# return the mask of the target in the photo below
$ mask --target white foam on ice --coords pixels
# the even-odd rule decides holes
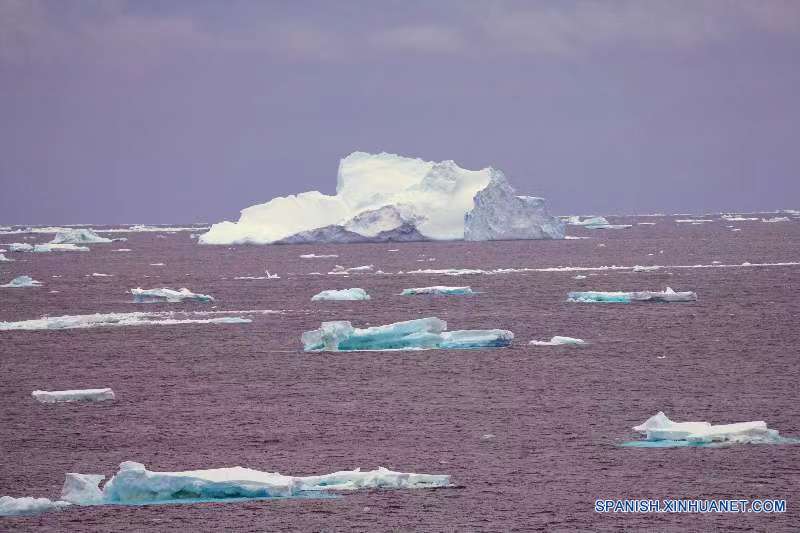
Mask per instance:
[[[501,347],[510,345],[514,336],[512,332],[505,330],[472,330],[446,331],[448,323],[435,317],[431,317],[360,329],[356,328],[348,321],[322,322],[320,329],[304,332],[301,337],[306,352],[323,351],[381,351],[439,349],[463,349]]]
[[[129,290],[137,303],[145,303],[159,301],[165,301],[171,303],[182,302],[186,300],[191,300],[203,302],[213,302],[214,298],[210,295],[194,293],[187,288],[182,288],[178,291],[167,288],[160,288],[146,289],[137,288]]]
[[[202,324],[234,324],[251,323],[250,319],[234,316],[228,316],[216,318],[197,318],[209,313],[174,313],[170,312],[156,313],[133,312],[131,313],[102,313],[83,315],[69,315],[53,317],[46,316],[38,319],[16,321],[0,322],[0,331],[22,330],[26,331],[49,330],[82,329],[101,327],[115,327],[161,325]],[[222,313],[243,314],[248,313],[241,311],[227,311]]]
[[[647,441],[684,441],[690,444],[733,443],[779,443],[787,441],[780,437],[777,430],[769,429],[764,421],[756,421],[717,425],[713,425],[708,422],[673,422],[663,412],[659,412],[641,424],[633,428],[634,431],[644,434]]]
[[[65,402],[88,401],[96,402],[116,399],[112,388],[101,388],[99,389],[86,389],[53,391],[34,390],[31,395],[38,401],[42,403],[58,403]]]
[[[27,516],[40,514],[46,512],[62,509],[72,504],[65,501],[53,501],[46,498],[20,497],[2,496],[0,499],[0,516]]]
[[[370,300],[371,298],[365,290],[361,288],[348,288],[350,289],[332,290],[325,290],[315,295],[310,299],[313,301],[320,301],[324,300],[337,301],[353,301]]]
[[[22,275],[15,278],[9,282],[3,285],[0,285],[0,287],[5,288],[21,288],[38,287],[42,285],[42,282],[35,280],[29,276],[25,275]]]
[[[401,294],[406,296],[421,295],[433,295],[437,296],[456,295],[474,295],[474,293],[470,286],[462,286],[458,287],[450,286],[432,286],[430,287],[412,288],[404,289]]]
[[[528,345],[541,346],[557,346],[561,345],[578,346],[584,346],[588,344],[587,342],[581,339],[563,336],[554,336],[548,341],[531,340]]]

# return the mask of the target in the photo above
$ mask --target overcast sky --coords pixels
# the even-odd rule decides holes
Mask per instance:
[[[799,208],[800,197],[800,0],[533,1],[424,1],[54,0],[0,0],[0,223],[152,223],[235,220],[241,208],[278,196],[313,189],[333,194],[338,160],[354,150],[391,152],[433,160],[452,159],[467,169],[493,165],[503,170],[520,193],[545,196],[554,214],[681,212]]]

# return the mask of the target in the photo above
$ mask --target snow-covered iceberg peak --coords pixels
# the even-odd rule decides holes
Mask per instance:
[[[401,350],[420,349],[463,349],[501,347],[510,346],[514,336],[512,332],[498,329],[486,330],[474,330],[446,331],[448,323],[435,317],[431,317],[360,329],[354,328],[349,321],[322,322],[320,329],[304,332],[301,337],[306,352],[321,351]]]
[[[100,236],[92,230],[87,228],[64,228],[63,231],[58,231],[50,243],[55,244],[86,244],[109,243],[113,242],[112,239],[105,238]]]
[[[698,445],[714,443],[786,443],[794,441],[791,439],[780,438],[778,430],[769,429],[764,421],[743,422],[730,424],[713,425],[706,421],[694,422],[673,422],[663,412],[659,412],[641,424],[633,427],[634,431],[644,434],[647,441],[667,441]]]
[[[239,221],[214,224],[198,241],[203,244],[285,243],[334,241],[339,242],[357,242],[361,240],[394,241],[429,239],[444,240],[464,239],[465,235],[465,215],[474,210],[469,223],[471,238],[539,238],[564,235],[560,222],[545,216],[541,200],[515,196],[502,173],[490,167],[475,171],[461,168],[453,161],[432,162],[386,153],[374,154],[355,152],[340,161],[335,195],[327,195],[314,191],[278,198],[242,210]],[[489,192],[477,203],[475,195],[488,188]],[[491,222],[491,228],[483,227]]]
[[[170,501],[183,500],[188,502],[248,498],[295,497],[327,491],[351,490],[377,488],[394,489],[418,489],[450,486],[449,475],[437,475],[396,472],[384,468],[368,471],[354,470],[314,476],[291,476],[239,467],[173,472],[157,472],[148,470],[143,464],[131,461],[120,463],[118,472],[99,489],[98,485],[105,479],[103,475],[68,474],[62,492],[62,500],[78,505],[127,504],[148,504]]]

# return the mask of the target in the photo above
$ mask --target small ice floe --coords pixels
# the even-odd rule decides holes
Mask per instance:
[[[266,279],[280,279],[280,276],[277,274],[271,274],[269,270],[265,270]]]
[[[92,277],[111,277],[114,275],[102,273],[100,273],[95,272],[90,275]]]
[[[638,447],[666,447],[724,445],[740,443],[765,444],[769,443],[778,444],[798,443],[800,440],[782,437],[777,430],[769,429],[764,421],[757,421],[728,424],[713,425],[708,422],[673,422],[663,412],[659,412],[641,424],[632,429],[645,435],[645,440],[624,443],[625,446]]]
[[[577,275],[573,277],[573,279],[578,280],[582,280],[587,278],[587,276],[585,275]]]
[[[162,262],[157,262],[159,263],[152,263],[148,265],[150,266],[164,266],[166,265]]]
[[[494,434],[488,433],[481,436],[481,440],[491,440],[495,438],[496,437]]]
[[[127,461],[120,464],[118,472],[102,485],[105,475],[67,473],[61,496],[64,501],[79,505],[101,505],[110,504],[143,505],[163,503],[187,503],[237,501],[244,499],[254,499],[320,496],[328,491],[351,491],[363,489],[425,489],[451,486],[449,475],[439,475],[395,472],[382,467],[375,470],[365,471],[358,469],[311,476],[291,476],[239,467],[173,472],[162,472],[150,471],[141,463]]]
[[[321,301],[325,300],[336,301],[353,301],[370,300],[371,298],[365,290],[361,288],[349,288],[351,289],[331,290],[325,290],[315,295],[310,299],[313,301]]]
[[[590,229],[624,229],[632,227],[632,225],[626,224],[610,224],[606,218],[601,216],[594,216],[581,220],[581,216],[569,217],[568,222],[570,225],[581,226]]]
[[[327,274],[331,275],[345,275],[353,273],[360,273],[372,271],[375,265],[366,265],[354,267],[346,268],[341,265],[335,265],[333,270]]]
[[[431,317],[360,329],[356,328],[348,321],[323,322],[320,328],[302,334],[301,338],[306,352],[323,351],[397,350],[422,349],[461,349],[503,347],[510,346],[514,336],[512,332],[498,329],[486,330],[474,330],[446,331],[448,323],[435,317]]]
[[[710,219],[676,219],[675,222],[678,223],[700,224],[711,222],[714,220]]]
[[[689,302],[697,300],[697,294],[691,291],[679,292],[675,292],[668,286],[665,291],[609,292],[594,291],[578,292],[570,292],[568,295],[568,302],[589,303],[624,303],[647,302]]]
[[[58,244],[48,243],[32,245],[28,243],[13,243],[9,245],[9,250],[13,252],[46,253],[61,251],[89,251],[90,249],[84,246],[79,246],[75,244]]]
[[[399,252],[399,249],[390,249],[386,251],[392,253],[396,252]]]
[[[563,238],[566,240],[581,240],[590,239],[590,237],[584,236],[579,236],[567,235]]]
[[[632,269],[633,272],[646,272],[655,271],[661,269],[662,267],[658,265],[647,266],[639,265],[635,265]]]
[[[771,218],[762,218],[761,221],[767,223],[788,222],[792,220],[788,217],[773,217]]]
[[[191,300],[203,302],[213,302],[214,298],[210,295],[194,293],[187,288],[182,288],[178,291],[167,288],[162,288],[146,289],[137,288],[129,290],[134,297],[135,302],[140,303],[148,303],[162,301],[173,303],[181,302],[187,300]]]
[[[732,232],[736,232],[741,231],[741,228],[732,228],[731,230]]]
[[[647,225],[649,226],[656,225],[656,222],[637,222],[637,225]]]
[[[585,346],[589,343],[581,339],[563,336],[553,336],[549,341],[545,341],[531,340],[528,345],[541,346],[557,346],[561,345],[578,346]]]
[[[0,253],[0,262],[10,262],[14,261],[14,260],[7,257],[2,253]]]
[[[0,287],[5,288],[19,288],[38,287],[43,284],[26,275],[22,275],[15,278],[8,283],[0,286]]]
[[[404,289],[401,294],[403,296],[426,295],[442,296],[455,295],[474,295],[474,293],[470,286],[462,286],[458,287],[454,286],[433,286],[429,287],[413,288]]]
[[[32,396],[38,401],[42,403],[55,403],[68,402],[87,401],[96,402],[116,399],[112,388],[101,388],[99,389],[65,390],[61,391],[47,391],[37,390],[32,392]]]
[[[0,322],[0,331],[22,330],[26,331],[49,330],[84,329],[99,327],[114,327],[160,325],[201,324],[240,324],[253,322],[252,320],[236,316],[229,316],[210,318],[198,318],[204,317],[205,313],[152,313],[134,312],[132,313],[114,313],[82,315],[69,315],[11,322]],[[246,314],[246,312],[236,311],[230,313]]]
[[[339,258],[338,254],[317,254],[311,253],[309,254],[304,254],[299,256],[299,257],[304,259],[325,258]]]
[[[746,217],[739,215],[729,214],[731,215],[722,215],[721,218],[727,221],[757,221],[760,219],[757,217]]]
[[[103,237],[101,237],[91,229],[85,228],[66,228],[62,231],[59,231],[50,242],[53,244],[89,244],[110,243],[114,240]]]
[[[115,252],[129,252],[133,250],[126,248],[121,248],[113,250]]]
[[[0,499],[0,516],[26,516],[35,515],[51,511],[59,510],[71,505],[68,501],[53,501],[46,498],[20,497],[2,496]]]

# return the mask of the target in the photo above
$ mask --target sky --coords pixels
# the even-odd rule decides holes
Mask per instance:
[[[544,196],[553,214],[673,213],[768,210],[800,206],[800,2],[792,0],[611,0],[603,1],[401,0],[281,1],[207,0],[0,0],[0,224],[217,222],[237,219],[240,209],[279,196],[313,189],[334,194],[338,160],[353,151],[387,152],[433,160],[454,159],[462,168],[502,168],[519,193]]]

